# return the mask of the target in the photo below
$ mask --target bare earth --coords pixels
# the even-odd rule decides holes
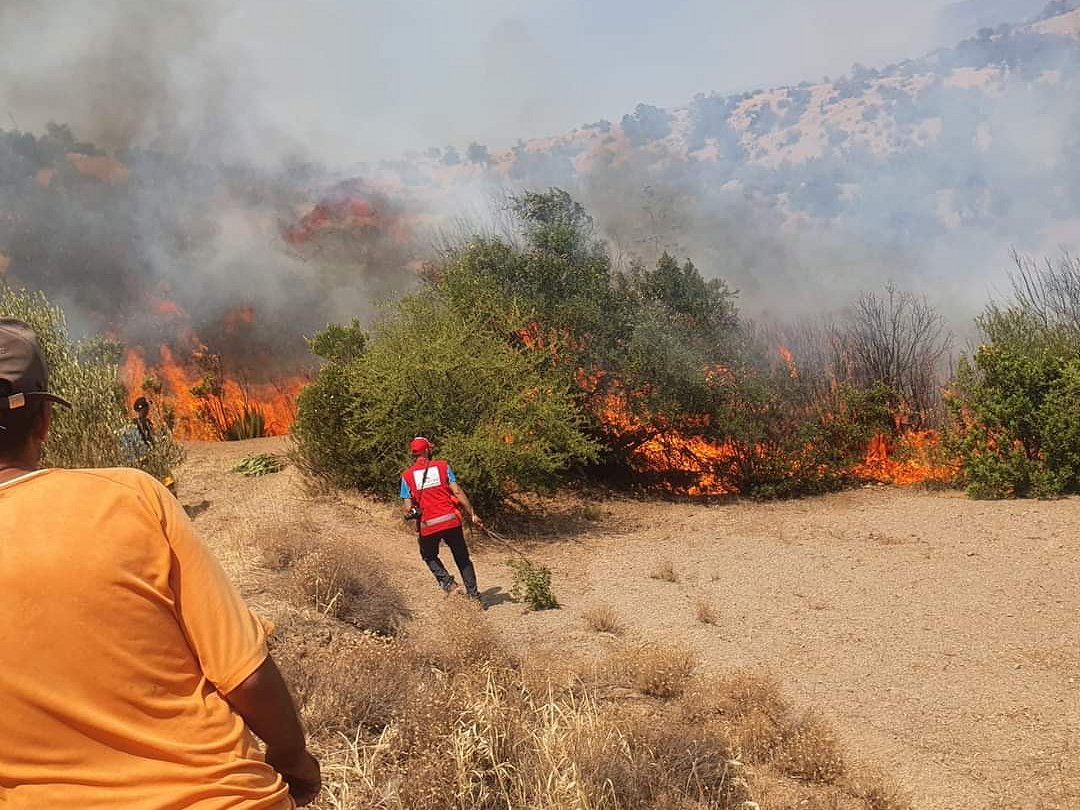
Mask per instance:
[[[909,791],[916,808],[1080,808],[1080,498],[1049,502],[975,502],[959,494],[875,488],[818,498],[773,504],[736,503],[712,506],[606,499],[597,503],[559,502],[551,519],[511,532],[528,556],[553,570],[553,589],[563,609],[527,614],[505,597],[511,581],[506,548],[476,535],[471,544],[489,616],[511,643],[588,654],[611,641],[587,629],[581,613],[600,603],[614,607],[632,637],[681,644],[696,650],[707,668],[746,667],[774,672],[796,703],[823,713],[839,731],[851,757],[884,770]],[[353,537],[389,563],[396,583],[407,591],[419,621],[442,600],[395,508],[356,497],[306,495],[294,469],[260,479],[245,479],[226,471],[248,453],[281,450],[281,439],[234,444],[193,444],[181,478],[181,501],[200,508],[196,521],[244,587],[253,559],[241,528],[257,517],[309,515],[320,529]],[[717,610],[715,625],[697,621],[701,601]],[[651,577],[666,560],[675,568],[676,582]]]

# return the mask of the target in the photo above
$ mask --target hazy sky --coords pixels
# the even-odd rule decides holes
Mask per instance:
[[[87,0],[0,0],[0,101],[23,128],[38,128],[48,119],[72,122],[88,137],[125,131],[107,118],[142,116],[148,128],[207,127],[207,121],[230,115],[248,129],[244,143],[266,142],[261,131],[274,128],[332,164],[401,155],[406,150],[479,141],[495,147],[629,112],[638,101],[667,106],[684,104],[697,92],[753,89],[843,73],[856,61],[874,65],[920,55],[938,44],[940,13],[950,0],[571,0]],[[165,108],[133,112],[130,96]],[[154,132],[138,139],[153,143]],[[111,104],[98,101],[111,92]]]
[[[666,0],[414,0],[398,3],[337,0],[238,4],[223,28],[223,40],[244,54],[254,76],[263,84],[265,108],[282,126],[349,159],[474,140],[502,146],[524,137],[557,133],[586,122],[619,116],[641,101],[663,105],[685,104],[696,92],[744,90],[845,72],[853,62],[881,63],[921,54],[934,45],[937,17],[946,0],[815,0]]]

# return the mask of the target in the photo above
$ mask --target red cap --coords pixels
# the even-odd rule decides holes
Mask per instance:
[[[415,455],[420,455],[432,449],[433,445],[426,437],[415,437],[410,444],[410,450]]]

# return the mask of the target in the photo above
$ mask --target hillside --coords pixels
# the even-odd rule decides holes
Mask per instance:
[[[1080,601],[1080,499],[1018,504],[972,501],[956,494],[872,488],[823,498],[781,503],[681,504],[625,500],[584,501],[565,496],[547,505],[544,519],[504,528],[534,559],[553,570],[553,589],[563,609],[529,614],[509,599],[508,550],[494,542],[472,539],[479,580],[488,606],[483,625],[556,680],[579,660],[598,660],[625,647],[686,648],[706,672],[773,673],[787,699],[825,719],[839,734],[847,766],[878,767],[922,810],[1033,807],[1066,810],[1080,802],[1080,767],[1074,735],[1079,720],[1080,653],[1073,628]],[[292,585],[267,562],[280,556],[283,538],[294,544],[339,542],[343,561],[384,568],[376,591],[366,596],[368,614],[401,592],[412,637],[431,638],[449,655],[476,642],[478,628],[458,627],[452,639],[438,637],[457,608],[436,590],[393,506],[349,494],[308,491],[296,469],[249,480],[227,470],[248,452],[282,449],[281,439],[193,445],[181,478],[181,498],[250,600],[279,623],[278,646],[307,649],[293,684],[310,692],[319,646],[345,639],[348,626],[330,621],[297,640],[313,613],[288,606]],[[771,782],[763,807],[898,807],[815,793],[796,800],[799,781]],[[364,696],[308,708],[308,717],[345,712],[357,700],[386,699]],[[633,689],[618,688],[623,707],[638,706]],[[607,610],[611,632],[597,632],[597,609]],[[349,683],[344,673],[335,682],[361,691],[373,682]],[[360,759],[378,759],[378,741]]]
[[[427,195],[435,188],[455,201],[490,186],[565,187],[581,197],[613,240],[632,254],[674,246],[742,290],[754,308],[777,304],[791,284],[819,298],[823,286],[834,294],[889,275],[921,287],[940,284],[935,299],[972,298],[972,281],[981,300],[992,270],[1007,263],[1007,247],[1054,253],[1080,240],[1077,103],[1080,98],[1080,11],[1074,3],[1054,2],[1031,22],[984,28],[955,46],[888,66],[856,66],[845,76],[734,95],[700,94],[685,106],[668,109],[642,104],[618,121],[600,121],[557,136],[523,141],[509,150],[490,151],[480,143],[368,167],[369,177],[404,194]]]

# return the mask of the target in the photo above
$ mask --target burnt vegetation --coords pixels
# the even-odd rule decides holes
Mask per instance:
[[[1075,259],[1038,266],[1019,258],[1012,304],[990,306],[978,322],[987,341],[955,365],[951,332],[927,300],[891,285],[863,293],[833,317],[786,327],[753,323],[739,316],[736,293],[720,279],[708,278],[691,262],[663,253],[654,265],[614,262],[585,208],[558,189],[520,195],[509,202],[510,227],[504,235],[463,237],[428,266],[420,289],[391,306],[369,335],[356,323],[317,334],[310,343],[326,362],[316,381],[301,394],[295,432],[306,467],[342,484],[386,495],[402,464],[401,436],[431,434],[462,475],[483,510],[512,505],[520,493],[588,483],[621,489],[694,496],[788,497],[827,491],[866,481],[960,483],[976,496],[1055,495],[1078,491],[1080,417],[1075,408],[1078,290]]]
[[[950,343],[943,321],[925,301],[892,288],[864,295],[834,326],[805,332],[796,358],[778,335],[739,317],[736,294],[719,279],[707,279],[690,260],[679,261],[665,252],[652,267],[635,262],[617,268],[584,208],[562,190],[522,194],[509,203],[514,225],[506,235],[467,237],[428,267],[422,288],[390,308],[369,336],[356,323],[317,334],[310,343],[327,361],[317,380],[301,395],[294,432],[310,467],[339,482],[382,493],[401,465],[401,436],[416,432],[435,436],[485,508],[503,504],[516,493],[590,479],[623,488],[696,495],[739,493],[761,497],[787,496],[829,490],[849,483],[873,436],[891,439],[904,429],[941,424],[939,369]]]

